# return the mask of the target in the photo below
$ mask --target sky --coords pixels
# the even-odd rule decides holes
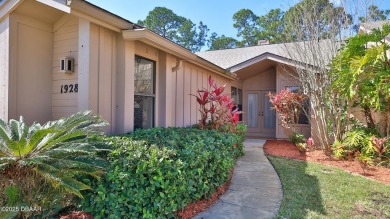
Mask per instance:
[[[135,23],[139,20],[144,20],[150,11],[157,7],[165,7],[172,10],[176,14],[187,18],[197,24],[201,21],[208,26],[210,30],[209,35],[214,31],[218,34],[237,38],[237,31],[233,26],[233,14],[244,8],[252,10],[256,15],[260,16],[266,14],[270,9],[280,8],[286,10],[300,0],[87,0],[90,2],[109,11]],[[390,9],[390,0],[349,0],[353,2],[359,2],[363,5],[369,4],[373,1],[381,9]],[[338,4],[343,0],[330,0],[336,4]]]

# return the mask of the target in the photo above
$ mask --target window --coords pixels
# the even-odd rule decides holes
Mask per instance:
[[[150,128],[154,127],[155,89],[155,62],[141,57],[135,56],[135,64],[134,87],[134,129],[143,128]]]
[[[298,123],[299,124],[309,124],[309,119],[307,116],[308,113],[310,113],[310,102],[308,98],[304,98],[303,103],[302,109],[299,116]],[[300,86],[286,86],[286,90],[287,89],[293,93],[296,93],[303,94],[302,87]]]
[[[243,100],[242,93],[242,89],[237,88],[235,87],[231,87],[231,98],[233,99],[234,103],[235,106],[234,106],[233,110],[237,108],[238,108],[239,111],[242,111],[242,104]],[[239,117],[239,121],[242,121],[242,114],[240,114]]]

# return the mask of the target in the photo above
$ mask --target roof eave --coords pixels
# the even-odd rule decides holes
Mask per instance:
[[[226,70],[208,61],[203,59],[190,51],[169,40],[164,38],[153,32],[147,29],[136,29],[132,30],[123,30],[122,35],[125,40],[136,40],[141,41],[156,48],[174,55],[185,61],[187,61],[207,69],[215,73],[231,80],[235,79],[235,75],[230,75]]]
[[[5,0],[0,6],[0,21],[1,21],[7,16],[15,10],[23,1],[24,0]]]
[[[114,31],[119,32],[125,29],[133,29],[134,23],[131,22],[110,12],[95,5],[87,1],[81,0],[73,0],[70,5],[71,9],[71,14],[77,15],[77,16],[85,18]]]

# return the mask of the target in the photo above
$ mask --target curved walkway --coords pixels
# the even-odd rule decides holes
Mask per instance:
[[[238,160],[234,171],[231,184],[227,192],[221,196],[216,203],[195,217],[197,219],[213,219],[232,218],[236,219],[273,218],[276,214],[279,208],[282,198],[282,187],[278,176],[273,167],[265,156],[262,148],[266,140],[252,139],[248,139],[244,141],[245,149],[245,155]]]

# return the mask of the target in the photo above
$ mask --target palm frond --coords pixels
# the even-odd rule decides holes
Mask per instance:
[[[102,149],[95,147],[94,142],[90,142],[87,138],[90,134],[97,135],[102,135],[101,127],[108,124],[99,117],[94,115],[89,111],[83,111],[75,114],[67,118],[49,122],[43,125],[34,122],[30,127],[24,123],[22,116],[19,120],[10,120],[8,123],[0,119],[0,170],[15,171],[32,171],[54,188],[60,188],[67,192],[78,196],[82,198],[80,191],[90,189],[87,185],[76,180],[76,176],[88,175],[97,178],[105,171],[106,162],[95,154]],[[9,168],[15,165],[19,168]]]
[[[76,195],[81,198],[83,198],[82,194],[79,192],[83,190],[87,190],[91,189],[89,186],[72,178],[66,174],[63,173],[65,172],[52,166],[42,163],[35,168],[34,169],[38,174],[42,176],[51,183],[54,188],[60,187],[75,195]]]

